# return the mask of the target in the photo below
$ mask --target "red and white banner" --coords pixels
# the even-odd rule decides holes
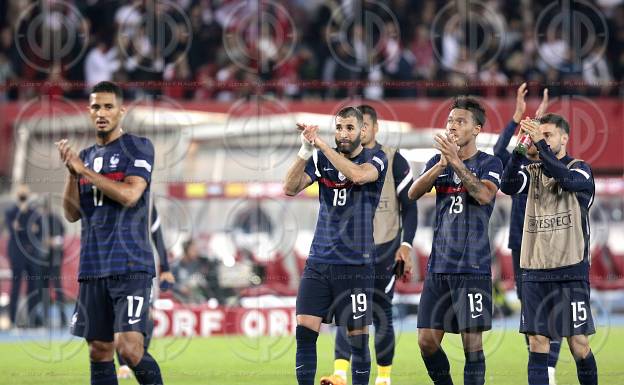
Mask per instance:
[[[155,323],[154,328],[154,337],[173,336],[180,336],[189,337],[196,336],[205,337],[215,335],[244,335],[248,337],[294,335],[296,324],[295,308],[258,308],[224,307],[211,308],[207,305],[176,305],[171,309],[152,309],[152,315]]]

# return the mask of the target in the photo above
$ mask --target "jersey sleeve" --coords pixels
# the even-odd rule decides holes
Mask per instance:
[[[497,157],[489,156],[484,166],[481,170],[481,174],[479,175],[479,179],[483,181],[487,180],[495,184],[497,188],[500,188],[501,181],[501,177],[503,172],[503,166],[501,160]]]
[[[383,150],[379,149],[379,150],[372,154],[371,158],[365,162],[374,166],[377,170],[379,174],[378,178],[385,178],[385,174],[387,171],[387,163],[388,165],[387,157]]]
[[[154,161],[154,147],[150,140],[142,137],[137,143],[133,143],[129,146],[128,151],[129,160],[125,172],[125,176],[140,176],[149,184],[151,180],[152,169]]]
[[[318,178],[320,176],[319,172],[318,161],[318,154],[317,150],[314,150],[314,152],[313,156],[308,159],[306,163],[306,165],[304,171],[310,178],[312,182],[315,182]]]
[[[425,174],[428,171],[436,165],[440,160],[440,154],[436,154],[435,156],[428,160],[420,174],[421,175]]]

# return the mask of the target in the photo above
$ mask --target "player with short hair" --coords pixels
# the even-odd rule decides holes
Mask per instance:
[[[319,137],[317,126],[300,125],[302,145],[297,157],[287,172],[284,183],[284,192],[290,196],[294,196],[314,182],[318,182],[320,208],[314,237],[298,291],[296,306],[297,321],[296,336],[297,346],[295,371],[299,385],[313,385],[317,366],[316,343],[321,323],[328,323],[334,320],[339,327],[346,327],[352,356],[352,384],[357,385],[368,384],[371,364],[368,343],[368,327],[372,322],[372,298],[374,271],[373,267],[374,259],[373,219],[379,200],[387,168],[387,159],[383,151],[362,148],[360,135],[363,122],[362,112],[353,107],[345,107],[335,116],[335,138],[336,148],[332,148]]]
[[[157,361],[144,348],[144,337],[148,323],[148,313],[152,282],[155,273],[154,258],[149,238],[150,183],[154,158],[154,149],[151,140],[122,132],[120,121],[125,113],[121,88],[114,83],[105,81],[94,85],[89,98],[89,114],[96,131],[96,144],[86,148],[76,154],[65,138],[56,144],[62,160],[69,171],[64,192],[63,208],[66,219],[71,222],[81,221],[81,245],[79,269],[79,295],[71,325],[71,333],[87,340],[91,365],[91,384],[105,385],[118,384],[113,360],[115,349],[128,362],[140,384],[163,384]]]
[[[520,332],[529,335],[528,384],[533,385],[548,384],[548,355],[551,339],[566,337],[577,367],[577,376],[581,385],[593,385],[599,383],[596,362],[590,347],[588,335],[596,333],[590,305],[589,263],[590,257],[590,229],[589,210],[594,200],[595,186],[591,168],[586,162],[573,158],[567,154],[566,146],[569,139],[570,130],[568,122],[560,115],[549,113],[539,118],[539,123],[528,119],[521,121],[522,132],[529,134],[539,153],[540,162],[522,168],[522,155],[514,151],[505,169],[501,189],[506,194],[527,194],[527,200],[520,259],[522,269],[521,312]]]
[[[429,375],[436,385],[452,384],[449,362],[440,344],[446,332],[461,334],[465,355],[464,384],[485,384],[485,358],[482,345],[482,332],[491,329],[492,302],[491,259],[488,227],[502,173],[502,162],[497,158],[478,150],[476,146],[476,139],[486,121],[485,110],[475,98],[459,97],[453,102],[447,121],[445,135],[439,134],[435,136],[435,147],[441,152],[428,161],[422,174],[413,184],[409,191],[410,199],[418,199],[435,186],[436,192],[436,217],[432,249],[427,268],[427,273],[418,311],[418,341],[422,356]]]
[[[363,125],[361,135],[362,146],[371,150],[383,150],[388,159],[388,167],[379,204],[375,213],[374,224],[375,253],[376,257],[373,302],[376,310],[373,314],[373,323],[375,327],[375,349],[378,372],[374,385],[390,385],[391,381],[390,377],[395,349],[395,339],[392,312],[392,299],[394,294],[395,282],[393,267],[395,261],[403,261],[405,265],[404,274],[410,276],[412,268],[411,251],[417,225],[418,215],[416,202],[408,198],[407,193],[413,182],[412,172],[408,162],[396,148],[381,145],[375,140],[379,129],[377,113],[371,105],[361,105],[357,107],[363,113]],[[333,385],[346,384],[350,358],[350,348],[345,327],[336,328],[334,374],[323,378]]]

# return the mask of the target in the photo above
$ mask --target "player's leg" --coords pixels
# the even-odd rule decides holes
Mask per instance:
[[[428,274],[425,279],[424,287],[421,296],[418,312],[418,342],[422,358],[427,369],[428,374],[436,385],[451,385],[453,384],[450,374],[450,364],[441,344],[446,329],[452,329],[457,328],[456,319],[452,311],[448,312],[452,307],[451,298],[448,283],[441,274]],[[453,323],[456,325],[448,325]]]
[[[118,385],[115,369],[113,358],[114,356],[114,343],[111,341],[88,340],[91,378],[91,385]]]
[[[580,385],[596,385],[598,382],[598,374],[596,362],[590,347],[589,340],[586,335],[575,335],[567,338],[570,350],[575,360],[577,368],[577,374]]]
[[[347,372],[349,369],[351,350],[347,334],[347,329],[344,327],[337,327],[336,330],[335,342],[334,355],[334,371],[333,375],[340,377],[346,382],[347,380]]]
[[[375,308],[373,314],[373,324],[375,328],[375,337],[374,341],[377,366],[377,377],[375,381],[375,385],[390,385],[392,365],[395,351],[395,337],[392,313],[392,302],[395,284],[392,282],[394,258],[386,258],[384,263],[375,264],[375,290],[373,296],[373,303]]]
[[[347,337],[349,342],[351,354],[351,381],[353,385],[368,385],[370,376],[371,359],[369,345],[369,332],[368,325],[372,324],[373,304],[373,291],[375,271],[372,265],[335,265],[330,267],[332,272],[332,290],[335,299],[332,308],[332,312],[335,316],[335,322],[338,327],[347,327]]]
[[[115,348],[134,373],[139,384],[148,384],[158,385],[163,384],[159,365],[144,347],[144,336],[147,332],[149,313],[149,307],[152,285],[151,277],[139,274],[129,274],[115,278],[110,278],[108,284],[109,293],[114,303],[115,319],[114,325],[115,337]]]
[[[105,279],[95,279],[79,282],[79,292],[74,314],[71,321],[70,331],[73,335],[86,338],[89,348],[90,367],[91,385],[117,385],[114,361],[113,328],[113,316],[112,305],[106,291]]]
[[[313,385],[316,373],[317,361],[316,345],[322,321],[328,316],[332,301],[332,297],[330,284],[328,280],[330,266],[326,264],[314,263],[307,261],[299,286],[296,303],[297,324],[296,331],[296,350],[295,369],[298,385]]]
[[[557,331],[548,326],[553,324],[551,317],[556,314],[556,303],[555,299],[560,295],[557,291],[557,287],[548,282],[528,282],[522,281],[521,317],[520,332],[526,334],[529,340],[529,356],[527,372],[528,380],[529,385],[549,385],[548,370],[548,355],[550,348],[550,336],[557,337]]]
[[[568,345],[577,365],[577,376],[581,385],[593,385],[598,383],[598,375],[596,362],[590,347],[588,336],[595,333],[595,328],[590,303],[590,288],[588,283],[583,281],[573,281],[571,282],[562,283],[563,301],[566,309],[568,310],[567,317],[564,321],[563,335],[568,337]]]
[[[492,301],[492,283],[490,275],[470,275],[459,274],[449,276],[454,309],[458,320],[458,326],[461,332],[465,356],[464,385],[484,385],[486,366],[482,342],[482,332],[491,329]]]
[[[556,367],[558,360],[561,347],[561,339],[550,339],[550,345],[548,357],[548,367],[549,385],[556,385]]]

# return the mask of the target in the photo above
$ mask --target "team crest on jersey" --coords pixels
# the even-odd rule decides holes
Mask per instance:
[[[103,164],[103,157],[98,157],[94,159],[93,164],[93,170],[98,173],[102,170]]]
[[[341,182],[346,180],[346,176],[341,172],[339,171],[338,173],[338,177]]]
[[[109,168],[114,169],[116,168],[119,162],[119,154],[115,153],[116,154],[112,155],[109,161]]]

